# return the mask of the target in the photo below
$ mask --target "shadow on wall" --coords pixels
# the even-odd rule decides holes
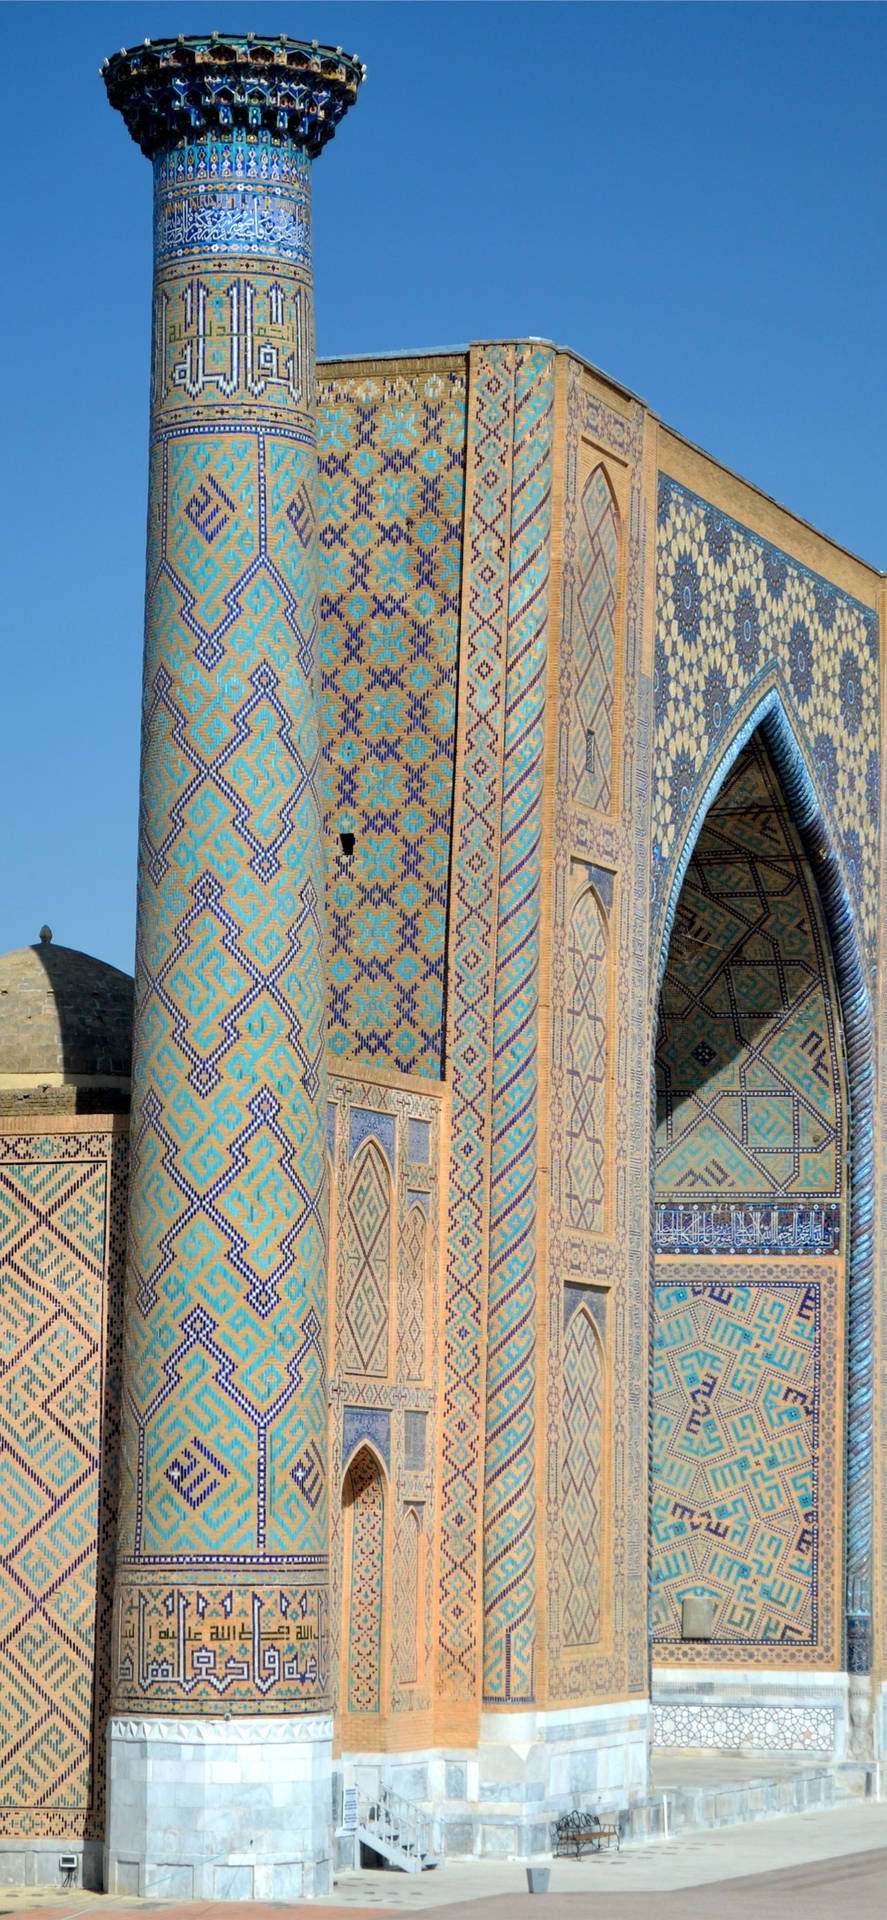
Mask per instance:
[[[836,1195],[841,1185],[842,1086],[835,998],[814,883],[764,744],[755,738],[744,751],[702,828],[681,891],[660,1000],[657,1058],[657,1197],[678,1203],[683,1199],[781,1199]]]

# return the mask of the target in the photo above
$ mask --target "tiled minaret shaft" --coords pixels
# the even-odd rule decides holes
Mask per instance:
[[[114,1706],[118,1715],[231,1716],[236,1721],[321,1713],[328,1707],[324,1046],[326,1032],[316,690],[316,512],[310,164],[356,96],[363,70],[342,53],[289,41],[214,35],[146,44],[105,63],[107,94],[154,167],[154,311],[133,1102],[122,1492],[115,1617]]]

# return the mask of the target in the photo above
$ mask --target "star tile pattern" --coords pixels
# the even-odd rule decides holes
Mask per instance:
[[[466,422],[466,369],[464,356],[353,377],[321,369],[318,407],[320,595],[324,814],[327,854],[329,1041],[334,1054],[438,1077],[443,1069],[443,989],[451,823]],[[342,857],[340,832],[354,834],[353,855]]]

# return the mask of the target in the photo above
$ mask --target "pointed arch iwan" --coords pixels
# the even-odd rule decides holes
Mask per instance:
[[[684,879],[705,819],[741,751],[758,729],[772,760],[816,883],[829,941],[839,996],[846,1054],[849,1121],[850,1253],[848,1270],[846,1416],[844,1447],[844,1610],[847,1671],[867,1674],[871,1667],[871,1601],[873,1529],[874,1109],[874,1036],[872,1010],[853,900],[842,868],[835,837],[777,688],[770,689],[730,736],[694,810],[672,880],[659,939],[653,1008],[658,1007],[675,915]],[[655,1121],[655,1056],[656,1022],[653,1018],[651,1077]]]

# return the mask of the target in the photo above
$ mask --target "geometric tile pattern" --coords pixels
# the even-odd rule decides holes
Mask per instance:
[[[0,1836],[100,1837],[104,1791],[104,1722],[106,1718],[118,1420],[123,1237],[121,1200],[125,1205],[125,1141],[105,1135],[49,1135],[0,1141],[0,1479],[4,1495],[0,1531]]]
[[[434,1622],[426,1533],[438,1501],[437,1431],[442,1372],[441,1296],[438,1283],[440,1232],[438,1145],[443,1103],[441,1089],[385,1085],[347,1071],[330,1076],[330,1094],[338,1112],[332,1200],[331,1302],[336,1305],[331,1329],[329,1382],[331,1482],[342,1494],[331,1506],[331,1666],[339,1681],[335,1710],[347,1711],[350,1602],[349,1563],[352,1519],[348,1472],[352,1457],[369,1452],[384,1468],[383,1492],[391,1497],[390,1566],[386,1563],[386,1612],[381,1621],[383,1654],[390,1651],[390,1684],[382,1672],[385,1711],[414,1714],[430,1710],[429,1665],[433,1643]],[[390,1183],[389,1164],[397,1176],[385,1189],[389,1223],[387,1245],[397,1244],[397,1338],[384,1338],[385,1372],[348,1372],[346,1359],[352,1339],[347,1322],[347,1267],[353,1242],[348,1195],[353,1205],[368,1154]],[[365,1713],[339,1730],[346,1749],[361,1749],[379,1739]],[[408,1510],[414,1509],[418,1530],[416,1587],[419,1615],[413,1606],[412,1542],[406,1532]],[[422,1137],[420,1188],[413,1151],[417,1130]],[[386,1126],[391,1125],[390,1162],[386,1140]],[[371,1241],[372,1229],[363,1229],[364,1243]],[[401,1600],[402,1574],[409,1579]],[[355,1134],[362,1136],[352,1158]],[[399,1676],[413,1668],[412,1680]]]
[[[821,1294],[818,1265],[805,1272],[744,1267],[734,1280],[725,1267],[716,1281],[686,1281],[687,1266],[671,1284],[660,1267],[656,1290],[652,1524],[652,1602],[654,1639],[661,1643],[680,1642],[681,1601],[686,1594],[709,1595],[715,1602],[713,1641],[719,1643],[781,1647],[815,1645],[818,1637],[820,1492],[819,1449],[821,1350]],[[821,1518],[831,1531],[831,1508]]]
[[[325,1008],[317,724],[314,689],[316,643],[315,436],[311,388],[312,286],[307,242],[309,163],[297,146],[235,131],[181,146],[155,163],[158,233],[187,239],[157,253],[156,272],[132,1147],[130,1393],[127,1403],[116,1703],[122,1709],[162,1703],[183,1711],[304,1711],[323,1700],[327,1537],[325,1348]],[[232,1619],[247,1637],[242,1660],[225,1648]],[[274,251],[286,215],[300,244]],[[283,1646],[266,1660],[260,1620]],[[201,220],[177,224],[178,205],[199,206]],[[262,226],[270,181],[279,218]]]
[[[664,912],[681,843],[722,744],[738,713],[755,705],[754,695],[775,680],[834,835],[870,953],[877,936],[880,793],[878,618],[873,611],[666,476],[660,474],[653,817],[655,918]]]
[[[320,610],[322,679],[323,803],[327,853],[329,1040],[332,1053],[438,1077],[442,1070],[444,952],[451,820],[465,447],[465,360],[434,360],[425,368],[357,374],[327,366],[318,383]],[[354,834],[353,855],[342,857],[340,832]]]
[[[611,806],[616,602],[617,598],[620,530],[618,512],[603,468],[598,465],[586,482],[581,497],[572,636],[576,682],[575,706],[571,729],[571,768],[573,797],[580,802],[607,812]]]
[[[800,1707],[769,1705],[765,1707],[686,1704],[658,1703],[653,1706],[652,1741],[655,1746],[731,1749],[749,1751],[778,1752],[794,1751],[834,1753],[836,1739],[835,1710],[807,1705]]]
[[[765,747],[754,737],[737,760],[703,825],[681,891],[662,988],[657,1053],[657,1201],[756,1202],[784,1203],[802,1194],[837,1202],[842,1186],[842,1080],[837,1011],[813,877]],[[747,1251],[749,1238],[746,1222],[741,1245]]]
[[[571,1228],[597,1233],[604,1229],[607,1085],[606,1081],[608,1009],[607,932],[604,916],[594,891],[586,889],[572,907],[569,935],[569,1008],[566,1034],[567,1126],[564,1170],[566,1209]]]
[[[398,1374],[406,1379],[424,1380],[426,1365],[426,1293],[428,1218],[420,1204],[411,1204],[400,1238],[398,1319],[396,1357]]]
[[[501,800],[501,736],[507,620],[507,567],[516,348],[491,344],[477,350],[471,358],[468,502],[465,537],[465,605],[462,641],[464,721],[462,790],[454,830],[450,948],[452,979],[448,1040],[452,1095],[443,1343],[443,1398],[441,1432],[441,1502],[439,1518],[439,1620],[438,1689],[447,1704],[475,1701],[479,1690],[478,1635],[482,1421],[481,1335],[485,1287],[492,1004],[498,853],[497,819]]]
[[[346,1372],[363,1375],[387,1375],[388,1368],[390,1289],[391,1193],[388,1165],[372,1140],[363,1149],[353,1173],[348,1199],[347,1242],[341,1280],[345,1291],[343,1364]]]
[[[561,1462],[563,1638],[567,1647],[594,1645],[601,1638],[602,1510],[602,1462],[604,1431],[604,1360],[600,1337],[588,1314],[581,1309],[573,1314],[564,1342],[563,1427]]]
[[[363,1448],[352,1462],[349,1471],[349,1486],[351,1509],[351,1582],[348,1651],[348,1711],[353,1712],[379,1712],[381,1705],[381,1664],[383,1600],[384,1493],[380,1469],[372,1454]]]
[[[419,1588],[420,1520],[416,1507],[405,1507],[402,1512],[397,1534],[395,1561],[394,1647],[394,1681],[399,1686],[414,1685],[418,1679],[418,1640],[421,1618]]]
[[[536,1270],[539,935],[546,665],[548,641],[554,357],[549,349],[529,346],[519,350],[515,381],[501,825],[494,1003],[484,1518],[484,1699],[494,1702],[530,1702],[535,1698],[536,1578]]]
[[[649,1156],[646,1129],[636,1123],[649,1098],[648,967],[650,707],[647,676],[639,671],[648,565],[645,504],[649,430],[642,405],[612,406],[587,368],[565,355],[558,475],[563,497],[562,616],[557,665],[556,775],[548,881],[552,915],[545,931],[549,985],[548,1170],[544,1199],[547,1270],[545,1401],[537,1416],[543,1450],[548,1703],[552,1707],[641,1696],[648,1688],[647,1567],[649,1328],[637,1280],[648,1264]],[[568,1643],[565,1630],[566,1572],[573,1555],[575,1495],[566,1514],[566,1343],[581,1306],[596,1321],[606,1370],[606,1443],[599,1456],[601,1628],[592,1644]],[[598,557],[599,578],[616,584],[613,629],[610,792],[606,807],[589,805],[575,787],[571,742],[576,745],[577,647],[583,658],[586,641],[577,631],[581,585],[588,576],[589,527],[585,508],[598,491],[596,471],[611,495],[606,541],[618,539],[618,555]],[[567,1161],[578,1154],[583,1191],[572,1191],[572,1207],[593,1196],[595,1232],[572,1222]],[[584,1086],[573,1025],[595,1067],[596,1081]],[[606,1085],[596,1056],[597,1018],[606,1033]],[[594,1180],[598,1150],[602,1150],[603,1194]],[[594,896],[597,925],[589,918]]]

